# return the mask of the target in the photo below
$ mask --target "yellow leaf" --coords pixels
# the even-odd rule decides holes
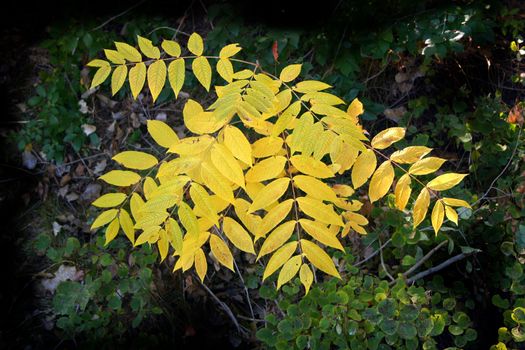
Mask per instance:
[[[440,199],[435,204],[431,214],[431,220],[436,236],[442,224],[444,219],[444,206]]]
[[[262,245],[258,255],[257,260],[263,256],[273,252],[287,242],[291,236],[296,226],[296,221],[289,221],[282,224],[273,230],[264,241],[263,245]]]
[[[135,192],[131,195],[130,204],[130,209],[133,216],[136,222],[140,218],[144,215],[141,211],[141,209],[144,205],[145,204],[142,198]]]
[[[161,224],[167,219],[169,215],[168,213],[164,211],[165,212],[145,212],[137,221],[134,226],[134,228],[139,229],[146,229],[150,227],[157,226]]]
[[[430,202],[430,196],[429,192],[427,188],[423,188],[417,198],[414,205],[413,212],[413,227],[416,228],[424,219],[426,215]]]
[[[405,135],[405,128],[399,127],[392,127],[394,128],[389,128],[380,132],[372,139],[371,144],[373,148],[380,149],[384,149],[388,147],[394,143],[402,139]]]
[[[220,129],[224,125],[226,121],[219,122],[215,117],[212,112],[207,112],[203,111],[202,107],[196,101],[189,99],[186,103],[183,110],[184,123],[187,128],[192,132],[199,135],[213,133]]]
[[[197,79],[206,90],[209,91],[211,80],[212,74],[211,67],[206,57],[201,56],[194,59],[192,63],[192,69],[194,74]]]
[[[204,135],[196,137],[186,137],[182,139],[177,143],[173,144],[169,149],[168,152],[173,153],[177,153],[183,156],[194,156],[202,153],[206,151],[213,142],[215,142],[215,138],[214,138],[209,135]]]
[[[226,236],[234,246],[243,251],[248,253],[255,254],[252,240],[249,234],[238,222],[233,219],[229,217],[223,217],[223,229]]]
[[[379,166],[372,177],[369,187],[369,198],[372,203],[383,197],[387,193],[391,186],[393,182],[394,176],[394,170],[392,165],[390,161],[385,161]]]
[[[367,149],[358,156],[353,166],[351,176],[354,190],[363,185],[374,172],[375,168],[376,170],[377,160],[375,154],[373,150]]]
[[[135,236],[135,231],[133,222],[129,214],[125,209],[121,209],[119,213],[119,221],[122,228],[126,236],[130,241],[133,245],[134,244]]]
[[[292,81],[297,78],[301,71],[302,64],[293,64],[286,67],[281,71],[279,79],[284,82],[288,82]]]
[[[263,276],[263,281],[277,270],[288,261],[295,251],[297,247],[297,241],[293,241],[286,244],[277,250],[272,256],[268,262],[264,271]]]
[[[166,65],[163,60],[157,60],[151,64],[148,68],[147,73],[148,86],[150,90],[152,97],[154,103],[162,91],[164,86],[166,78]]]
[[[152,44],[151,40],[144,38],[140,36],[137,36],[138,40],[138,44],[140,49],[145,56],[152,59],[159,59],[160,57],[160,50]]]
[[[233,261],[233,257],[230,250],[226,244],[221,238],[214,234],[211,234],[210,239],[210,245],[211,251],[219,263],[233,271],[234,271]]]
[[[115,217],[111,222],[106,229],[105,234],[105,245],[109,244],[117,235],[120,229],[119,219]]]
[[[301,247],[303,252],[307,258],[315,267],[328,274],[341,279],[341,278],[336,268],[334,263],[328,254],[322,249],[314,243],[304,239],[300,240]]]
[[[409,173],[413,175],[426,175],[434,172],[438,170],[446,160],[441,158],[435,157],[428,157],[420,160],[413,164],[409,169]]]
[[[357,117],[363,113],[364,113],[364,110],[363,105],[359,100],[358,98],[355,98],[348,107],[347,112],[347,114],[348,118],[356,123],[358,123],[359,119]]]
[[[86,66],[91,67],[100,67],[109,66],[109,64],[107,61],[99,59],[94,59],[86,64]]]
[[[91,230],[101,227],[107,224],[113,220],[116,216],[119,210],[115,209],[111,209],[109,210],[103,211],[94,221],[91,226]]]
[[[202,249],[200,248],[199,247],[195,253],[194,259],[195,269],[201,281],[202,282],[203,282],[207,272],[207,261],[204,253]]]
[[[233,79],[234,71],[232,64],[229,59],[223,58],[222,58],[218,60],[216,67],[217,71],[222,78],[228,82],[231,83]]]
[[[125,151],[120,153],[119,153],[112,158],[113,160],[126,167],[132,169],[143,170],[148,169],[158,164],[158,160],[154,156],[144,152],[136,151]]]
[[[170,126],[165,123],[161,121],[155,120],[147,120],[147,126],[148,132],[155,142],[161,146],[165,148],[169,148],[175,144],[179,142],[179,138],[175,132]]]
[[[161,45],[162,49],[169,55],[173,57],[179,57],[181,53],[181,49],[180,45],[176,42],[171,40],[163,40],[162,44]]]
[[[190,195],[195,205],[199,207],[202,212],[204,217],[208,218],[211,221],[217,226],[219,226],[218,217],[214,207],[211,203],[209,194],[206,191],[202,186],[194,182],[190,186]]]
[[[140,62],[142,61],[142,57],[139,51],[132,46],[126,43],[120,42],[115,42],[115,46],[116,46],[118,52],[127,60],[131,62]]]
[[[189,38],[188,40],[187,47],[188,45],[188,50],[195,55],[198,56],[202,55],[204,47],[203,40],[201,36],[197,33],[192,33]]]
[[[126,195],[123,193],[109,193],[100,197],[92,203],[92,205],[97,207],[104,208],[109,208],[114,207],[119,205],[126,199]]]
[[[303,264],[300,269],[299,275],[300,277],[301,282],[305,288],[305,295],[307,295],[312,284],[313,280],[313,274],[310,268],[307,264]]]
[[[175,250],[176,253],[180,254],[182,250],[183,244],[183,236],[182,231],[180,227],[176,221],[172,218],[170,217],[168,220],[167,228],[167,232],[168,238],[169,239],[172,246]]]
[[[212,162],[219,172],[225,177],[232,182],[244,188],[245,187],[244,178],[244,174],[241,167],[228,148],[220,144],[216,143],[212,146],[211,153],[211,158]]]
[[[95,74],[91,83],[90,89],[91,88],[92,89],[101,84],[104,82],[111,72],[111,68],[109,64],[108,62],[108,64],[100,67]]]
[[[149,200],[151,199],[153,193],[157,190],[158,186],[155,180],[149,176],[147,176],[144,181],[143,184],[143,192],[146,199]]]
[[[256,234],[255,232],[256,239],[264,236],[280,223],[284,220],[289,213],[292,207],[293,203],[293,199],[289,199],[280,203],[269,211],[256,229]]]
[[[300,219],[299,221],[303,229],[311,236],[318,241],[323,244],[340,250],[344,252],[344,248],[334,234],[333,234],[321,223],[305,219]]]
[[[286,162],[286,158],[282,156],[274,156],[262,160],[253,166],[246,174],[245,178],[247,182],[260,182],[278,177],[283,171]]]
[[[458,199],[448,197],[444,197],[443,200],[443,202],[447,205],[454,207],[462,207],[471,208],[471,207],[466,201]]]
[[[327,89],[332,87],[332,86],[323,82],[312,80],[305,80],[296,84],[293,88],[293,90],[302,93],[306,93],[319,91]]]
[[[290,158],[291,163],[296,169],[305,174],[318,178],[327,178],[335,176],[334,172],[324,163],[309,156],[295,155]]]
[[[395,152],[390,156],[391,160],[397,163],[402,164],[409,164],[417,162],[420,159],[430,152],[433,149],[423,146],[410,146]]]
[[[224,58],[228,58],[235,55],[236,54],[243,49],[237,44],[239,43],[232,43],[234,44],[230,44],[222,48],[219,54],[220,59]]]
[[[258,210],[278,201],[286,191],[288,188],[290,180],[289,178],[281,178],[276,180],[275,180],[265,186],[262,190],[258,192],[248,210],[249,213]]]
[[[118,65],[113,72],[111,80],[111,85],[112,95],[115,95],[122,87],[125,82],[127,76],[127,72],[128,72],[127,66],[123,65]]]
[[[201,166],[201,175],[207,187],[214,193],[221,198],[229,203],[234,203],[234,197],[233,192],[230,185],[227,180],[223,177],[213,165],[205,162]]]
[[[324,204],[320,201],[316,199],[307,197],[300,197],[296,199],[302,212],[311,217],[323,223],[337,225],[343,227],[344,224],[340,216],[334,211],[332,207]]]
[[[184,83],[185,77],[185,62],[183,58],[179,58],[171,62],[168,67],[168,78],[170,85],[174,92],[176,99]]]
[[[158,248],[160,256],[160,262],[164,261],[167,256],[169,248],[169,242],[166,233],[164,229],[159,230],[159,237],[157,243]]]
[[[279,274],[277,282],[277,291],[283,285],[292,279],[298,272],[302,263],[302,259],[300,255],[296,255],[287,261],[283,266]]]
[[[338,134],[331,142],[329,151],[332,164],[339,164],[341,167],[337,173],[342,174],[353,166],[358,156],[358,149],[344,141],[344,137]]]
[[[186,230],[188,234],[198,234],[199,230],[199,227],[197,219],[192,209],[185,203],[181,202],[178,209],[178,214],[179,220],[182,224]]]
[[[449,173],[445,174],[439,176],[432,180],[427,184],[427,187],[433,190],[438,191],[442,191],[447,190],[455,186],[464,179],[468,174]]]
[[[312,104],[325,104],[333,106],[342,104],[346,103],[340,98],[332,94],[331,94],[324,92],[311,92],[306,94],[301,97],[301,100],[308,101]]]
[[[261,217],[253,214],[248,214],[247,211],[250,204],[246,200],[239,198],[237,198],[234,203],[235,212],[237,216],[249,231],[253,234],[255,234],[262,221]]]
[[[410,197],[411,191],[411,179],[409,174],[404,174],[398,181],[395,188],[395,201],[396,207],[400,210],[404,210],[407,204]]]
[[[252,148],[252,153],[255,158],[263,158],[275,155],[282,150],[283,142],[282,138],[277,137],[269,136],[260,139],[253,143]]]
[[[144,229],[143,233],[140,234],[134,244],[134,246],[139,246],[147,242],[151,244],[153,244],[158,240],[159,236],[159,232],[161,229],[161,227],[157,225],[158,226],[152,226],[145,229]]]
[[[130,69],[129,74],[129,82],[132,94],[135,100],[143,87],[146,79],[146,66],[142,61]]]
[[[300,112],[301,110],[301,101],[297,101],[292,104],[283,112],[280,115],[277,119],[272,131],[272,136],[277,136],[290,126]]]
[[[252,152],[251,145],[245,136],[240,130],[233,126],[229,125],[224,128],[224,144],[236,158],[240,160],[246,164],[250,166],[252,165]]]
[[[455,223],[457,227],[458,223],[458,215],[456,211],[456,210],[449,206],[445,206],[445,212],[447,219]]]
[[[137,173],[130,171],[117,170],[113,170],[99,177],[99,179],[103,180],[109,184],[121,187],[125,187],[133,185],[140,181],[141,177]]]

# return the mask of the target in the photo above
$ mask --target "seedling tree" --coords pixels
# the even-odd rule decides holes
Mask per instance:
[[[263,70],[260,64],[233,58],[242,49],[236,43],[223,47],[218,56],[205,56],[203,38],[194,32],[187,42],[187,53],[176,41],[162,40],[162,51],[148,39],[138,36],[138,49],[126,43],[115,42],[116,50],[105,49],[106,60],[96,59],[87,64],[97,68],[91,88],[98,86],[111,76],[111,93],[116,94],[128,80],[132,95],[136,99],[146,84],[155,102],[167,81],[177,98],[185,81],[187,64],[204,89],[209,91],[214,70],[226,83],[215,87],[216,99],[208,107],[188,98],[183,109],[184,124],[193,135],[180,139],[170,126],[158,120],[148,120],[147,129],[154,141],[166,151],[162,160],[145,152],[123,151],[112,158],[126,170],[111,170],[99,178],[118,189],[99,198],[92,203],[103,210],[90,227],[95,229],[105,226],[106,245],[122,231],[134,246],[157,244],[161,261],[170,254],[176,258],[173,271],[193,269],[204,282],[210,256],[230,270],[234,270],[233,247],[261,259],[265,265],[263,281],[278,271],[277,289],[298,274],[307,294],[314,279],[314,268],[339,279],[339,270],[329,254],[334,249],[344,251],[345,238],[351,230],[366,235],[367,218],[358,213],[363,203],[353,197],[355,190],[368,183],[368,198],[375,203],[389,192],[394,182],[396,167],[402,170],[394,189],[396,207],[403,211],[411,201],[413,228],[424,220],[433,199],[431,221],[436,235],[446,217],[457,225],[458,215],[454,207],[470,207],[465,201],[443,196],[439,193],[459,184],[466,174],[445,173],[424,184],[418,177],[436,172],[446,160],[428,155],[432,149],[422,146],[411,146],[392,152],[384,151],[405,136],[405,129],[400,127],[385,129],[369,141],[358,119],[364,107],[357,98],[346,107],[342,99],[328,92],[331,86],[321,81],[299,79],[301,64],[293,64],[284,68],[277,77]],[[346,174],[350,175],[352,187],[344,180],[336,181]],[[415,201],[410,200],[413,187],[419,189]],[[235,72],[232,61],[247,68]]]

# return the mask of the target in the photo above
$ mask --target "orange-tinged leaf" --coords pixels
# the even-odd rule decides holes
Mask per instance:
[[[300,280],[303,285],[305,288],[305,295],[307,295],[312,284],[313,280],[313,274],[310,268],[307,264],[303,264],[300,269],[299,276],[300,276]]]
[[[122,228],[126,236],[130,241],[133,245],[134,244],[135,236],[135,231],[133,222],[130,215],[125,209],[121,209],[119,213],[119,221]]]
[[[430,202],[430,196],[429,192],[427,188],[423,188],[417,198],[414,205],[413,212],[413,227],[416,228],[424,219],[428,210]]]
[[[147,71],[146,66],[142,61],[130,69],[129,74],[129,82],[133,98],[136,99],[143,87],[146,80],[146,75]]]
[[[305,239],[300,240],[301,247],[303,252],[307,258],[315,267],[324,272],[337,278],[341,279],[340,275],[336,268],[334,263],[328,254],[322,249],[314,243]]]
[[[302,263],[302,259],[300,255],[296,255],[287,261],[283,266],[279,274],[277,282],[277,291],[283,285],[292,279],[298,272]]]
[[[237,128],[233,126],[229,125],[224,128],[224,144],[231,152],[236,158],[247,164],[251,166],[252,164],[252,150],[251,145],[243,133]]]
[[[295,251],[297,247],[297,241],[293,241],[286,244],[277,250],[272,256],[266,265],[263,275],[263,281],[272,274],[276,271],[288,261]]]
[[[393,182],[394,176],[394,170],[392,165],[390,161],[385,161],[378,167],[371,179],[369,187],[369,198],[372,203],[383,197],[389,190]]]
[[[111,208],[120,205],[126,199],[126,195],[123,193],[109,193],[100,197],[91,204],[91,205],[102,208]]]
[[[158,164],[158,160],[152,155],[144,152],[136,151],[125,151],[119,153],[112,158],[113,160],[126,167],[132,169],[143,170],[148,169]]]
[[[388,147],[394,143],[402,139],[405,135],[405,128],[399,127],[392,127],[394,128],[389,128],[380,132],[372,139],[371,144],[373,148],[380,149],[384,149]]]
[[[456,211],[456,210],[449,206],[445,206],[445,212],[447,219],[455,223],[457,227],[458,223],[458,215]]]
[[[284,220],[289,213],[293,204],[293,199],[288,199],[279,204],[270,210],[262,220],[260,224],[257,228],[256,235],[255,233],[256,239],[259,237],[263,237],[281,222]]]
[[[141,177],[136,173],[131,171],[117,170],[113,170],[99,177],[99,179],[103,180],[109,184],[121,187],[125,187],[133,185],[140,181]]]
[[[446,160],[441,158],[435,157],[428,157],[420,160],[413,164],[409,169],[409,173],[413,175],[426,175],[434,172],[438,170]]]
[[[152,97],[154,103],[162,91],[165,84],[166,78],[166,63],[162,60],[158,60],[149,65],[147,72],[147,76],[148,86],[150,90]]]
[[[249,234],[238,222],[233,219],[229,217],[223,217],[223,230],[226,236],[233,245],[239,249],[243,251],[248,253],[255,254],[255,252],[252,240]]]
[[[347,111],[348,118],[355,122],[356,123],[359,121],[357,117],[363,113],[364,111],[363,104],[358,100],[360,99],[355,98],[351,103],[348,108]]]
[[[234,271],[233,261],[233,257],[231,251],[223,240],[215,234],[211,234],[210,239],[210,245],[211,251],[219,263],[231,270]]]
[[[327,224],[331,224],[343,227],[344,225],[340,215],[335,212],[332,207],[324,204],[320,200],[316,199],[307,197],[300,197],[296,199],[296,200],[299,205],[300,210],[307,215],[319,221]]]
[[[291,163],[296,169],[305,174],[318,178],[329,178],[335,176],[334,172],[324,163],[309,156],[295,155],[290,158]]]
[[[351,176],[352,180],[353,188],[356,189],[363,185],[374,172],[377,164],[377,160],[373,150],[367,149],[358,156],[353,166]]]
[[[302,65],[300,64],[293,64],[287,66],[281,71],[279,79],[284,82],[288,82],[292,81],[300,75]]]
[[[184,83],[185,77],[185,62],[183,58],[179,58],[171,62],[168,66],[168,78],[170,85],[174,92],[176,99]]]
[[[165,148],[169,148],[175,144],[179,142],[179,138],[175,132],[170,126],[163,122],[158,120],[147,120],[147,128],[148,132],[155,142],[161,146]]]
[[[455,186],[464,179],[463,178],[469,174],[448,173],[439,176],[432,180],[427,184],[427,187],[433,190],[438,191],[442,191],[447,190]]]
[[[115,209],[111,209],[109,210],[103,211],[94,221],[91,226],[91,230],[93,230],[109,223],[115,218],[119,210]]]
[[[290,180],[289,178],[281,178],[273,181],[267,185],[262,189],[258,192],[248,210],[248,212],[252,212],[258,210],[278,201],[288,188]]]
[[[443,222],[445,212],[443,203],[439,199],[435,204],[431,214],[431,220],[436,236]]]
[[[395,201],[396,207],[400,210],[404,210],[407,204],[411,194],[412,189],[411,188],[411,179],[409,174],[404,174],[398,181],[395,188]]]
[[[291,236],[296,226],[296,221],[289,221],[282,224],[273,230],[264,241],[263,245],[262,245],[258,255],[257,260],[263,256],[273,252],[287,242]]]
[[[216,143],[212,145],[211,154],[211,159],[213,164],[218,171],[225,177],[232,182],[244,188],[245,187],[244,178],[244,174],[241,167],[228,148],[221,144]]]
[[[332,247],[340,250],[344,252],[344,248],[343,247],[335,235],[331,232],[322,224],[318,222],[305,219],[300,219],[299,221],[303,229],[312,237],[324,245]]]
[[[468,202],[459,199],[447,197],[443,197],[443,202],[447,205],[454,207],[462,207],[471,208],[471,207]]]
[[[416,162],[429,153],[433,149],[423,146],[410,146],[395,152],[390,156],[391,160],[397,163],[402,164],[411,164]]]
[[[262,160],[253,166],[246,174],[245,178],[247,182],[259,182],[275,178],[279,176],[283,172],[286,161],[286,158],[282,156],[273,156]]]
[[[105,234],[105,245],[109,244],[117,235],[120,229],[120,225],[119,220],[118,218],[114,218],[111,222],[106,229]]]
[[[198,248],[195,253],[194,259],[195,269],[201,281],[202,282],[203,282],[207,272],[207,261],[204,253],[202,249]]]

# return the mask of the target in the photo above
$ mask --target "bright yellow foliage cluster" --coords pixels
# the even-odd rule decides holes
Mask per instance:
[[[98,68],[93,79],[93,86],[100,84],[112,73],[111,86],[114,94],[123,86],[130,65],[128,80],[134,98],[142,90],[146,81],[154,100],[164,87],[166,76],[176,96],[184,84],[186,60],[191,60],[192,71],[203,86],[209,90],[212,74],[209,58],[217,61],[216,70],[227,84],[215,87],[216,99],[209,107],[188,99],[183,110],[184,124],[193,135],[180,140],[171,127],[161,121],[149,120],[147,126],[150,136],[167,154],[162,160],[143,152],[125,151],[112,158],[127,170],[113,170],[100,177],[106,182],[121,188],[119,192],[104,194],[92,204],[105,210],[93,221],[92,230],[106,225],[106,244],[114,239],[121,229],[134,245],[157,244],[162,261],[170,254],[176,258],[174,270],[194,268],[203,281],[207,271],[207,250],[223,266],[234,271],[232,248],[264,258],[265,266],[263,280],[279,270],[277,289],[298,274],[307,293],[314,279],[311,266],[340,279],[339,270],[325,248],[345,249],[343,239],[351,230],[366,235],[367,219],[358,213],[363,203],[351,197],[355,190],[369,181],[368,195],[372,203],[389,193],[395,178],[394,167],[410,166],[398,180],[394,190],[396,206],[403,211],[410,199],[413,184],[419,175],[428,175],[438,170],[445,160],[437,157],[425,157],[432,149],[414,145],[384,156],[382,151],[404,137],[405,129],[397,127],[382,131],[369,142],[357,118],[364,110],[357,98],[346,108],[342,99],[328,92],[329,85],[319,81],[307,80],[296,82],[301,70],[300,63],[288,66],[276,77],[261,70],[260,65],[231,58],[242,49],[236,43],[224,47],[218,56],[203,56],[204,46],[202,38],[194,32],[188,42],[189,55],[183,56],[179,43],[167,40],[162,41],[163,54],[149,40],[139,37],[139,50],[125,43],[116,43],[116,50],[104,50],[108,60],[94,60],[88,64]],[[460,182],[465,175],[449,173],[435,178],[423,186],[413,206],[413,224],[415,228],[425,219],[432,196],[437,198],[431,215],[436,234],[445,217],[457,224],[458,215],[452,207],[469,206],[462,200],[439,197],[437,192],[447,190]],[[350,172],[352,185],[336,183],[336,176]],[[252,65],[253,69],[234,71],[232,61]]]

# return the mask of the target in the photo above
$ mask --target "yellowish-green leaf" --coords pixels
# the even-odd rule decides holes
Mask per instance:
[[[252,146],[252,153],[255,158],[263,158],[275,155],[283,149],[283,140],[278,137],[269,136],[260,139],[254,142]]]
[[[147,120],[147,126],[148,132],[155,141],[156,143],[165,148],[169,148],[175,144],[179,142],[179,138],[175,132],[170,126],[163,122],[158,120]]]
[[[109,223],[117,216],[118,210],[116,209],[111,209],[104,211],[100,214],[98,216],[94,221],[91,226],[91,230],[101,227]]]
[[[126,236],[130,241],[133,245],[134,244],[135,236],[135,231],[133,222],[130,215],[125,209],[121,209],[119,213],[119,221],[122,228]]]
[[[435,157],[428,157],[420,160],[413,164],[409,169],[409,173],[413,175],[426,175],[434,172],[438,170],[446,160],[441,158]]]
[[[290,179],[288,178],[281,178],[273,181],[264,187],[262,190],[258,192],[248,210],[248,212],[252,212],[258,210],[278,201],[286,191],[289,185]]]
[[[296,155],[289,158],[292,164],[296,169],[302,173],[318,178],[329,178],[335,176],[334,172],[324,163],[309,156]]]
[[[286,244],[277,250],[272,256],[268,262],[264,271],[263,276],[263,281],[270,276],[288,261],[295,251],[297,247],[298,241],[294,241]]]
[[[283,266],[279,274],[277,282],[277,291],[283,285],[292,279],[298,272],[302,263],[302,259],[300,255],[296,255],[287,261]]]
[[[154,103],[162,91],[166,80],[166,63],[162,60],[157,60],[151,64],[148,68],[147,73],[148,86],[150,90]]]
[[[202,178],[209,189],[218,196],[229,203],[234,203],[234,197],[233,192],[230,185],[225,177],[211,164],[204,162],[201,166],[201,174]]]
[[[457,227],[458,223],[458,215],[455,209],[449,206],[445,206],[445,212],[447,219],[455,223]]]
[[[176,99],[184,83],[185,77],[185,62],[183,58],[179,58],[171,62],[168,67],[168,78],[170,85],[174,92]]]
[[[404,174],[398,181],[395,188],[395,201],[396,207],[400,210],[404,210],[407,204],[411,194],[412,189],[411,188],[411,179],[409,174]]]
[[[118,52],[127,60],[131,62],[140,62],[142,61],[142,57],[140,53],[137,49],[130,45],[126,43],[120,42],[115,42],[115,46],[116,46]]]
[[[430,196],[429,192],[427,188],[423,188],[418,196],[414,205],[413,212],[413,227],[416,228],[424,219],[428,210],[430,202]]]
[[[121,54],[117,51],[116,50],[104,49],[104,51],[106,58],[110,61],[115,64],[125,64],[126,62],[122,54]]]
[[[307,295],[312,284],[313,280],[313,274],[310,268],[307,264],[303,264],[300,269],[299,276],[300,276],[300,280],[303,285],[305,288],[305,295]]]
[[[188,234],[198,234],[199,230],[199,227],[197,219],[192,209],[185,203],[181,202],[178,209],[178,215],[179,219],[183,226],[186,230]]]
[[[99,177],[102,180],[112,185],[116,186],[125,187],[133,185],[140,181],[141,177],[137,173],[130,171],[117,170],[113,170]]]
[[[216,225],[219,226],[218,217],[212,204],[211,205],[210,196],[203,187],[195,182],[192,182],[190,189],[190,195],[195,205],[199,207],[203,214],[203,216],[207,218]]]
[[[221,174],[225,176],[227,179],[243,188],[245,187],[244,179],[244,175],[241,167],[228,148],[221,144],[216,143],[212,146],[211,153],[211,159],[213,164]]]
[[[378,200],[384,196],[389,190],[393,182],[394,176],[394,170],[392,165],[390,161],[385,161],[379,166],[372,177],[369,187],[369,198],[372,203]]]
[[[442,191],[447,190],[455,186],[464,179],[468,174],[449,173],[445,174],[439,176],[432,180],[427,184],[427,187],[433,190],[438,191]]]
[[[150,227],[161,225],[168,217],[169,215],[168,213],[164,211],[165,212],[148,212],[141,216],[137,221],[134,226],[134,228],[139,229],[146,229]]]
[[[375,154],[373,150],[367,149],[358,156],[353,166],[351,176],[352,180],[353,188],[356,189],[363,185],[374,172],[377,164],[377,160]]]
[[[120,229],[119,219],[118,218],[114,218],[111,222],[106,229],[105,234],[105,245],[109,244],[117,235]]]
[[[471,206],[466,201],[454,198],[446,197],[445,197],[442,199],[445,204],[454,207],[462,207],[471,208]]]
[[[291,236],[296,226],[296,221],[289,221],[282,224],[273,230],[264,241],[263,245],[262,245],[258,255],[257,260],[263,256],[273,252],[287,242]]]
[[[302,93],[306,93],[319,91],[327,89],[332,87],[332,86],[323,82],[312,80],[306,80],[298,83],[293,87],[293,90]]]
[[[323,204],[320,200],[308,197],[300,197],[296,200],[299,205],[300,210],[309,216],[319,221],[327,224],[331,224],[343,227],[344,224],[340,216],[335,212],[331,206]]]
[[[103,66],[98,69],[93,78],[90,88],[92,89],[101,84],[105,81],[111,72],[111,68],[109,64],[108,62],[108,64]]]
[[[433,149],[423,146],[410,146],[395,152],[390,156],[391,160],[397,163],[402,164],[411,164],[416,162],[430,152]]]
[[[97,207],[104,208],[111,208],[119,205],[126,199],[126,195],[123,193],[109,193],[100,197],[92,203],[92,205]]]
[[[445,211],[443,203],[439,199],[435,204],[431,214],[431,220],[436,236],[442,224],[444,219],[444,217]]]
[[[173,57],[179,57],[181,53],[181,49],[180,45],[176,42],[171,40],[163,40],[162,44],[161,45],[162,49],[169,55]]]
[[[210,239],[210,245],[211,251],[219,263],[233,271],[234,271],[233,261],[233,257],[231,251],[223,240],[215,234],[211,234]]]
[[[168,239],[169,239],[172,246],[175,250],[176,253],[180,254],[182,250],[183,244],[183,236],[182,231],[180,227],[177,222],[172,218],[170,217],[168,220],[167,227],[167,231]]]
[[[292,207],[293,203],[293,199],[288,199],[279,204],[270,210],[262,220],[258,227],[256,229],[256,238],[263,237],[275,227],[284,220],[289,213]]]
[[[138,95],[141,91],[144,85],[146,78],[146,66],[142,61],[130,69],[129,74],[129,82],[132,94],[134,99],[136,99]]]
[[[217,71],[222,78],[228,82],[231,83],[233,79],[234,71],[232,64],[229,59],[225,58],[222,58],[218,60],[216,67]]]
[[[152,44],[151,40],[144,38],[140,36],[136,36],[138,37],[138,44],[140,49],[145,56],[152,59],[157,59],[157,61],[160,57],[160,50]]]
[[[293,64],[287,66],[282,70],[280,74],[279,79],[284,82],[288,82],[292,81],[298,77],[301,71],[302,64]]]
[[[229,125],[224,128],[224,144],[236,158],[240,160],[246,164],[250,166],[252,165],[252,150],[251,145],[244,134],[237,128],[233,126]]]
[[[127,76],[127,72],[128,72],[127,66],[123,65],[120,65],[114,69],[111,80],[111,85],[112,95],[115,95],[122,87],[125,82]]]
[[[256,164],[247,172],[245,177],[247,182],[260,182],[278,177],[283,171],[286,162],[286,158],[282,156],[273,156],[260,161]]]
[[[199,247],[195,253],[194,261],[195,267],[197,274],[202,282],[203,282],[207,272],[207,261],[204,253],[202,249],[200,248]]]
[[[193,32],[190,36],[187,43],[188,49],[190,52],[197,56],[199,56],[203,54],[204,46],[203,40],[201,36],[197,33]]]
[[[99,59],[94,59],[87,63],[86,66],[91,67],[100,67],[109,66],[109,64],[107,61]]]
[[[272,132],[272,136],[277,136],[290,126],[300,112],[301,110],[301,101],[296,101],[289,106],[278,118],[273,128]]]
[[[405,128],[399,127],[392,127],[394,128],[389,128],[380,132],[372,139],[371,144],[373,148],[380,149],[384,149],[388,147],[394,143],[404,138],[405,134]]]
[[[255,252],[252,240],[249,234],[238,222],[233,219],[229,217],[224,217],[223,222],[223,229],[226,236],[232,244],[241,250],[248,253],[255,254]]]
[[[148,169],[158,164],[158,160],[154,156],[144,152],[136,151],[125,151],[120,153],[119,153],[112,158],[113,160],[126,167],[132,169],[143,170]]]
[[[344,252],[344,248],[343,247],[335,235],[330,232],[324,225],[318,222],[305,219],[300,219],[299,221],[303,229],[311,236],[318,241],[323,244],[340,250]]]
[[[356,123],[359,121],[358,116],[364,113],[364,110],[363,105],[358,98],[355,98],[348,107],[347,112],[348,118]]]
[[[300,240],[301,247],[303,252],[307,258],[315,267],[324,272],[337,278],[342,279],[341,278],[336,268],[334,263],[328,254],[322,249],[314,243],[304,239]]]
[[[236,54],[243,49],[237,44],[239,43],[232,43],[234,44],[230,44],[222,48],[219,54],[220,59],[224,58],[228,58],[235,55]]]

